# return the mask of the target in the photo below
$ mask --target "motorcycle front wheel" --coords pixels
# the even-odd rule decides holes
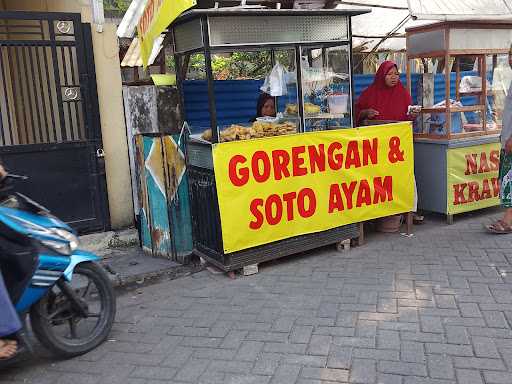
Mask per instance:
[[[80,263],[75,269],[71,282],[61,281],[56,285],[37,303],[30,310],[31,325],[35,335],[44,346],[56,355],[67,358],[83,354],[95,348],[106,340],[113,325],[116,311],[116,302],[112,285],[105,271],[97,264],[90,262]],[[74,299],[70,299],[70,288],[74,294]]]

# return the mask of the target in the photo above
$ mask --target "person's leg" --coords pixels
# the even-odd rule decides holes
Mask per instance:
[[[12,357],[16,354],[17,350],[17,342],[12,340],[10,340],[0,339],[0,360],[5,359],[11,358]]]
[[[502,221],[506,223],[510,226],[512,226],[512,208],[507,208],[505,211],[504,217],[503,217]]]
[[[492,224],[485,227],[491,232],[499,234],[505,234],[512,233],[512,154],[507,154],[502,149],[500,156],[500,167],[499,171],[500,189],[500,201],[501,205],[505,210],[503,217],[499,220]]]

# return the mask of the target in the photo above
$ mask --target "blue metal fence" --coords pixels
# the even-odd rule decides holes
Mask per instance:
[[[255,117],[257,100],[263,80],[219,80],[214,82],[217,111],[218,126],[224,126],[236,123],[248,122]],[[185,115],[194,133],[198,133],[210,127],[208,107],[208,99],[207,84],[205,80],[193,80],[184,82],[185,108]],[[374,78],[373,73],[363,75],[354,75],[354,90],[356,101],[364,89],[372,83]],[[444,74],[436,74],[434,81],[434,103],[441,102],[445,97],[445,83]],[[411,90],[413,102],[418,105],[418,82],[420,78],[420,74],[413,74],[411,78],[412,83]],[[470,105],[477,104],[477,96],[468,96],[461,99],[463,105]],[[454,99],[456,74],[451,73],[451,97]],[[286,96],[279,98],[278,110],[283,110],[286,102],[290,102]],[[477,72],[461,72],[461,76],[477,75]],[[401,74],[401,83],[406,84],[405,74]],[[289,90],[289,94],[294,94],[294,90]]]

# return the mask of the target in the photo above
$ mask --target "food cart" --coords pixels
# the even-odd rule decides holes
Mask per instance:
[[[286,238],[232,252],[226,250],[225,238],[230,234],[223,233],[218,199],[219,191],[212,153],[217,143],[240,140],[251,142],[255,140],[274,140],[281,135],[302,134],[309,132],[352,127],[353,90],[351,64],[351,40],[350,17],[369,11],[363,10],[288,10],[266,9],[217,8],[192,10],[181,15],[169,28],[172,36],[178,82],[184,97],[183,85],[187,78],[187,68],[191,55],[200,53],[204,55],[209,103],[203,107],[209,113],[209,125],[205,127],[190,127],[192,132],[187,142],[187,164],[189,178],[195,253],[227,272],[258,264],[262,262],[330,244],[336,244],[342,248],[350,247],[350,240],[358,238],[360,233],[358,222],[325,230]],[[212,55],[228,55],[234,52],[246,51],[253,52],[264,50],[269,51],[273,66],[283,61],[285,89],[275,100],[280,119],[260,119],[252,124],[240,118],[236,124],[222,124],[218,114],[219,92],[219,81],[214,79],[212,64]],[[237,121],[237,111],[231,111],[231,119]]]
[[[500,147],[499,138],[504,98],[510,80],[508,58],[512,24],[498,21],[459,21],[438,23],[406,29],[407,49],[407,83],[410,91],[412,86],[411,60],[420,60],[424,69],[417,83],[419,103],[423,108],[414,128],[415,172],[418,189],[418,205],[420,209],[445,214],[449,223],[453,223],[453,215],[499,204],[498,164]]]

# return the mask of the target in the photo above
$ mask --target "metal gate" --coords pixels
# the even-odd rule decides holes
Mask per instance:
[[[30,181],[19,185],[19,190],[49,208],[54,213],[82,233],[103,230],[109,228],[109,218],[95,73],[90,25],[81,23],[80,15],[66,13],[0,12],[0,159],[12,172],[30,176]]]

